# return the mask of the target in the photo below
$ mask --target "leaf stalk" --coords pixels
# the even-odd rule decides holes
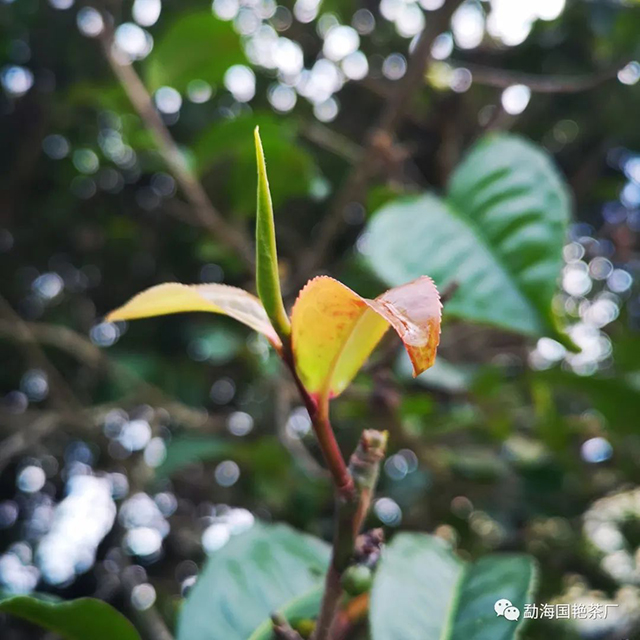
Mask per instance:
[[[337,494],[346,498],[351,498],[355,493],[354,481],[349,471],[336,439],[329,418],[328,401],[320,403],[307,391],[296,370],[290,340],[283,346],[282,357],[285,364],[290,371],[300,395],[310,416],[311,422],[324,459],[333,479]]]

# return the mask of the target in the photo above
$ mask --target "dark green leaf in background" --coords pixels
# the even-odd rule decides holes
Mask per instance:
[[[289,198],[308,195],[316,169],[312,157],[296,140],[296,128],[294,122],[266,113],[254,113],[236,118],[216,121],[207,129],[200,133],[193,146],[197,171],[203,175],[213,168],[218,168],[225,173],[226,178],[224,188],[236,212],[246,215],[255,215],[255,191],[249,186],[255,184],[255,149],[253,139],[253,130],[258,125],[270,174],[279,177],[270,183],[273,206],[277,209]]]
[[[76,600],[61,602],[39,599],[27,596],[15,596],[0,601],[0,611],[26,620],[55,633],[67,640],[140,640],[140,637],[133,625],[126,618],[110,605],[100,600],[89,598],[81,598]]]
[[[466,563],[457,558],[440,539],[424,534],[403,533],[396,536],[385,551],[377,571],[371,595],[370,620],[372,640],[510,640],[515,637],[523,622],[524,603],[531,602],[531,594],[535,581],[535,568],[531,559],[523,555],[503,554],[484,557],[473,563]],[[520,620],[514,621],[496,615],[494,604],[501,599],[507,599],[520,610]]]
[[[221,83],[228,68],[232,65],[246,63],[238,34],[234,31],[231,23],[218,20],[209,9],[201,12],[186,14],[173,21],[167,30],[157,38],[152,52],[145,62],[145,75],[149,89],[154,91],[163,86],[170,86],[182,92],[192,80],[203,80],[214,86]]]
[[[388,285],[397,285],[425,274],[432,277],[442,291],[453,282],[459,283],[459,289],[446,306],[446,314],[472,321],[490,324],[533,336],[552,335],[560,340],[553,318],[551,303],[562,264],[562,251],[570,210],[566,186],[547,155],[529,142],[510,134],[487,137],[476,145],[453,174],[446,199],[430,194],[398,199],[382,207],[374,216],[368,227],[367,255],[372,268]]]
[[[468,390],[477,374],[478,367],[471,364],[455,364],[438,355],[433,366],[415,378],[416,382],[428,388],[443,390],[452,393],[462,393]],[[396,370],[401,379],[408,380],[412,379],[412,369],[410,361],[406,353],[402,351],[396,363]]]
[[[180,614],[177,631],[177,640],[246,640],[257,627],[272,613],[293,599],[307,592],[321,582],[329,560],[329,546],[322,541],[296,531],[285,525],[269,525],[257,523],[247,532],[231,539],[227,545],[211,555],[195,586],[190,592]]]

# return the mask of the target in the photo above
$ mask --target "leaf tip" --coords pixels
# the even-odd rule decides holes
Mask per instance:
[[[126,304],[109,311],[101,319],[102,322],[106,322],[111,323],[122,321],[126,321],[130,319],[128,314],[125,311]]]
[[[111,323],[120,320],[118,316],[118,309],[116,309],[104,315],[102,321],[105,322]]]
[[[434,364],[440,340],[442,304],[438,290],[432,278],[428,276],[421,276],[415,280],[389,290],[370,303],[386,319],[399,335],[412,363],[412,376],[416,377]]]
[[[265,163],[264,152],[260,135],[259,126],[260,125],[256,125],[254,129],[254,138],[256,150],[256,154],[258,166],[258,172],[260,173],[265,171]]]

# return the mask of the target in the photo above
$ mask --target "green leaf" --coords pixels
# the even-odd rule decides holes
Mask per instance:
[[[296,623],[301,620],[316,618],[319,612],[324,590],[324,582],[321,582],[306,593],[292,600],[278,610],[291,625],[295,627]],[[250,636],[249,640],[272,640],[273,636],[271,619],[266,619]]]
[[[156,41],[152,52],[145,61],[145,77],[151,92],[166,84],[183,92],[193,79],[203,80],[213,85],[220,84],[228,68],[233,65],[246,63],[239,36],[234,31],[231,23],[218,20],[209,9],[181,16],[171,22],[170,26]]]
[[[115,640],[140,640],[140,637],[133,625],[120,613],[110,605],[100,600],[89,598],[82,598],[70,601],[55,601],[39,599],[28,596],[15,596],[0,601],[0,611],[29,621],[57,634],[66,640]]]
[[[533,336],[551,335],[571,347],[569,339],[557,331],[551,305],[562,263],[562,251],[570,210],[567,188],[548,156],[533,144],[513,135],[488,136],[475,146],[455,172],[450,182],[447,198],[442,199],[430,193],[399,199],[382,207],[374,216],[368,227],[367,258],[374,271],[388,284],[395,285],[428,273],[442,291],[455,281],[460,287],[446,305],[447,314],[468,320],[494,325]]]
[[[296,531],[285,525],[269,525],[257,523],[247,532],[231,539],[226,546],[211,555],[195,586],[190,592],[180,614],[177,631],[177,640],[246,640],[256,628],[274,611],[301,594],[305,593],[320,582],[328,564],[329,548],[323,541]]]
[[[422,534],[404,533],[396,536],[384,552],[375,577],[371,594],[370,619],[372,640],[423,640],[427,639],[450,640],[509,640],[515,638],[524,621],[522,613],[526,602],[530,602],[537,574],[532,560],[525,555],[505,554],[486,556],[473,563],[460,561],[438,538]],[[494,605],[499,599],[507,599],[521,611],[518,621],[496,615]]]
[[[258,179],[257,194],[256,237],[256,286],[261,301],[269,318],[280,337],[284,338],[290,335],[291,327],[282,298],[278,266],[278,260],[273,209],[269,187],[265,159],[258,126],[254,131]]]
[[[253,217],[255,206],[255,192],[246,187],[255,181],[255,152],[253,134],[256,125],[260,127],[260,134],[272,181],[270,188],[273,205],[277,209],[289,199],[309,195],[314,177],[318,174],[312,155],[297,142],[297,128],[292,121],[277,117],[270,113],[257,112],[230,119],[218,120],[199,134],[192,147],[196,163],[196,170],[200,175],[207,174],[207,179],[215,180],[214,185],[225,193],[235,214]]]

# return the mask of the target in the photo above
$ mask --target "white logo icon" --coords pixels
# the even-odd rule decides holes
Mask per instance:
[[[517,621],[520,616],[520,611],[517,607],[513,606],[511,602],[507,599],[499,599],[494,605],[494,609],[498,617],[499,616],[503,616],[507,619],[511,621]]]

